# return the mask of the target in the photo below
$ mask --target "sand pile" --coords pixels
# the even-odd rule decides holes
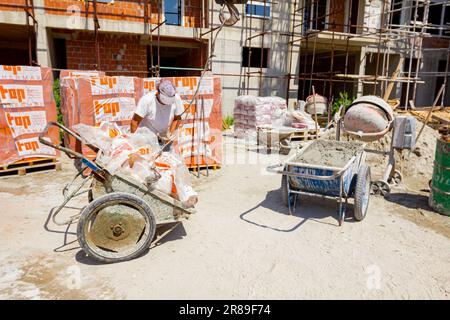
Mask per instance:
[[[293,162],[298,162],[323,166],[337,167],[341,168],[345,166],[351,158],[355,155],[362,149],[363,145],[362,143],[354,142],[319,140],[318,141],[309,146],[304,152],[293,159]]]

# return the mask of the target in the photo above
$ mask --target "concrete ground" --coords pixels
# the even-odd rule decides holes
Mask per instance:
[[[296,299],[309,298],[342,299],[412,299],[417,298],[450,299],[450,218],[433,213],[426,205],[426,197],[409,194],[398,188],[389,198],[371,197],[368,215],[364,221],[356,222],[350,217],[342,227],[337,226],[335,201],[308,197],[303,198],[295,214],[291,216],[281,201],[280,176],[267,174],[264,169],[268,164],[283,160],[280,156],[248,151],[241,143],[235,144],[232,138],[225,137],[225,164],[222,169],[210,173],[210,177],[192,178],[194,186],[200,194],[196,215],[185,222],[140,258],[119,264],[101,265],[90,259],[81,251],[76,240],[75,227],[59,227],[48,221],[49,211],[62,200],[61,190],[75,172],[69,159],[63,157],[63,170],[9,178],[0,180],[1,219],[0,224],[0,299],[7,299],[219,299]],[[88,203],[84,196],[79,206]],[[65,212],[65,218],[74,212]],[[427,186],[415,186],[419,190]]]

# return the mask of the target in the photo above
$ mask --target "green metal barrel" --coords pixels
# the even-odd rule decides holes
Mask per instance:
[[[442,214],[450,216],[450,142],[447,142],[441,139],[437,139],[433,176],[431,184],[431,191],[429,199],[429,205],[436,211]]]

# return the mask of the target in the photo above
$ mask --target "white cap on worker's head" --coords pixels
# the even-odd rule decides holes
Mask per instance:
[[[162,104],[167,105],[172,105],[175,101],[176,89],[172,82],[170,80],[164,79],[158,84],[159,99]]]

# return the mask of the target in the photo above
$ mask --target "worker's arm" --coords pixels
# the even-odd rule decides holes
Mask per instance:
[[[152,106],[151,108],[152,102],[154,103],[155,96],[152,94],[147,94],[142,97],[139,101],[131,121],[131,126],[130,131],[131,133],[135,133],[139,126],[141,122],[147,115],[151,114]]]
[[[175,108],[174,118],[171,124],[169,129],[168,136],[171,137],[181,124],[182,116],[185,112],[183,103],[179,95],[177,93],[175,100],[176,110]]]
[[[142,117],[135,113],[131,121],[131,127],[130,129],[131,133],[137,132],[136,131],[143,118]]]
[[[175,115],[177,116],[174,116],[174,119],[172,123],[171,124],[169,131],[169,135],[172,136],[172,135],[176,130],[178,128],[181,121],[181,116],[177,115],[179,116]]]

